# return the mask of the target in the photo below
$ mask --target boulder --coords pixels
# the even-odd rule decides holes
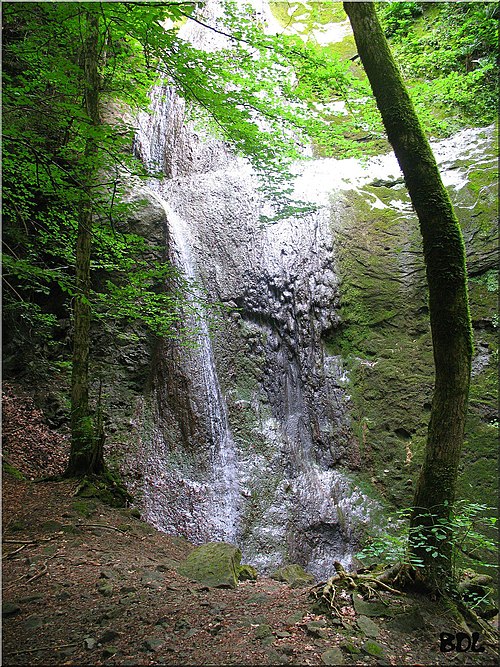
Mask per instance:
[[[239,568],[241,557],[241,551],[233,545],[221,542],[213,542],[202,545],[191,552],[178,568],[178,572],[183,576],[211,587],[226,588],[237,588]]]

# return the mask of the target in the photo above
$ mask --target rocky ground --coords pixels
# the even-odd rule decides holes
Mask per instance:
[[[308,587],[298,588],[264,577],[239,583],[236,589],[209,588],[179,575],[177,568],[194,547],[184,539],[159,532],[136,517],[134,510],[112,508],[95,499],[75,496],[78,485],[76,481],[51,482],[39,480],[46,465],[58,467],[46,446],[53,443],[39,413],[18,397],[7,409],[5,459],[29,478],[17,479],[11,470],[3,475],[3,665],[281,665],[377,665],[497,664],[495,647],[478,640],[484,652],[439,652],[439,633],[471,632],[440,605],[422,596],[384,592],[376,600],[364,600],[354,591],[338,589],[337,616],[314,612]],[[54,456],[59,458],[62,450],[57,446]],[[29,441],[21,446],[23,436]]]

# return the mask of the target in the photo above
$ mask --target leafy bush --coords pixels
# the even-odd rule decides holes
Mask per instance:
[[[492,568],[497,566],[492,562],[495,552],[496,544],[491,535],[498,519],[491,515],[493,509],[483,504],[461,501],[456,504],[448,522],[435,516],[431,530],[436,541],[452,540],[453,546],[453,566],[455,579],[468,567]],[[386,565],[398,564],[403,565],[410,565],[417,568],[424,564],[410,552],[410,537],[414,547],[422,547],[434,557],[439,555],[434,545],[427,544],[421,527],[410,528],[409,518],[412,511],[410,507],[397,512],[395,520],[389,520],[387,530],[371,537],[367,545],[355,557],[370,564],[375,563]],[[433,515],[429,513],[428,517],[433,518]]]

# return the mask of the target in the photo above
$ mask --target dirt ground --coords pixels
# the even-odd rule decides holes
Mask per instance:
[[[58,468],[46,446],[53,444],[40,415],[27,408],[18,416],[20,401],[9,405],[10,415],[4,426],[6,460],[29,477],[23,481],[6,472],[3,476],[3,665],[12,665],[324,665],[497,665],[497,646],[487,646],[482,636],[477,643],[483,652],[440,652],[440,633],[471,632],[439,605],[420,595],[382,593],[376,601],[362,600],[355,591],[339,590],[338,615],[314,613],[309,588],[294,588],[263,576],[255,582],[241,582],[236,589],[209,588],[179,575],[176,568],[194,547],[182,538],[163,534],[136,517],[132,510],[111,508],[97,500],[76,496],[77,481],[50,482],[37,480],[48,463]],[[54,453],[60,463],[64,441]],[[23,419],[31,420],[31,426],[21,424]]]

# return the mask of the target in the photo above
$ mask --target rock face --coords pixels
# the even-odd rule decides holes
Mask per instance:
[[[418,228],[394,158],[385,155],[362,165],[353,160],[315,160],[299,167],[297,195],[318,205],[316,213],[262,225],[260,215],[269,212],[250,168],[212,141],[205,143],[177,118],[182,111],[170,92],[157,96],[156,115],[143,120],[136,151],[170,178],[149,181],[145,191],[158,225],[166,226],[170,259],[202,287],[209,299],[224,306],[211,322],[186,318],[187,323],[198,328],[195,350],[166,340],[156,348],[150,392],[138,407],[132,426],[137,448],[129,452],[124,467],[133,492],[141,498],[141,514],[160,529],[181,534],[198,543],[221,539],[239,545],[247,562],[266,572],[284,563],[299,563],[319,577],[329,576],[334,559],[349,567],[362,532],[378,511],[375,498],[382,495],[401,506],[411,502],[413,480],[422,455],[432,384],[432,358]],[[487,293],[486,277],[495,256],[492,207],[492,129],[467,133],[435,146],[448,187],[463,219],[470,269],[478,278],[471,288]],[[491,374],[494,349],[492,311],[477,303],[485,311],[476,322],[478,335],[475,374],[481,382]],[[480,421],[481,452],[494,452],[489,434],[490,405],[480,400],[474,418]],[[150,137],[167,137],[161,150]],[[360,491],[359,482],[370,492],[371,500]],[[170,122],[175,125],[176,141],[171,140]],[[471,166],[481,156],[477,173]],[[493,484],[486,474],[485,489]]]
[[[362,532],[382,514],[376,498],[383,496],[399,506],[410,505],[415,472],[421,460],[432,387],[432,361],[424,275],[418,229],[395,158],[384,155],[362,164],[354,160],[312,160],[297,167],[296,195],[318,206],[314,213],[263,224],[261,215],[270,213],[270,203],[263,200],[254,174],[247,164],[233,157],[222,143],[203,137],[184,123],[183,105],[171,89],[152,91],[153,114],[140,118],[135,150],[153,174],[139,195],[149,203],[134,224],[165,235],[168,257],[212,301],[223,306],[210,319],[186,313],[186,327],[197,330],[194,348],[166,340],[157,344],[145,395],[139,398],[125,440],[129,441],[122,468],[144,517],[159,528],[185,536],[197,543],[218,540],[238,544],[246,561],[265,572],[287,563],[299,563],[318,577],[329,576],[335,559],[349,568]],[[480,468],[494,450],[492,420],[494,359],[492,270],[496,260],[492,129],[467,131],[435,146],[444,176],[462,220],[467,246],[477,336],[470,437],[476,439],[466,454],[483,491],[494,487],[489,469]]]

